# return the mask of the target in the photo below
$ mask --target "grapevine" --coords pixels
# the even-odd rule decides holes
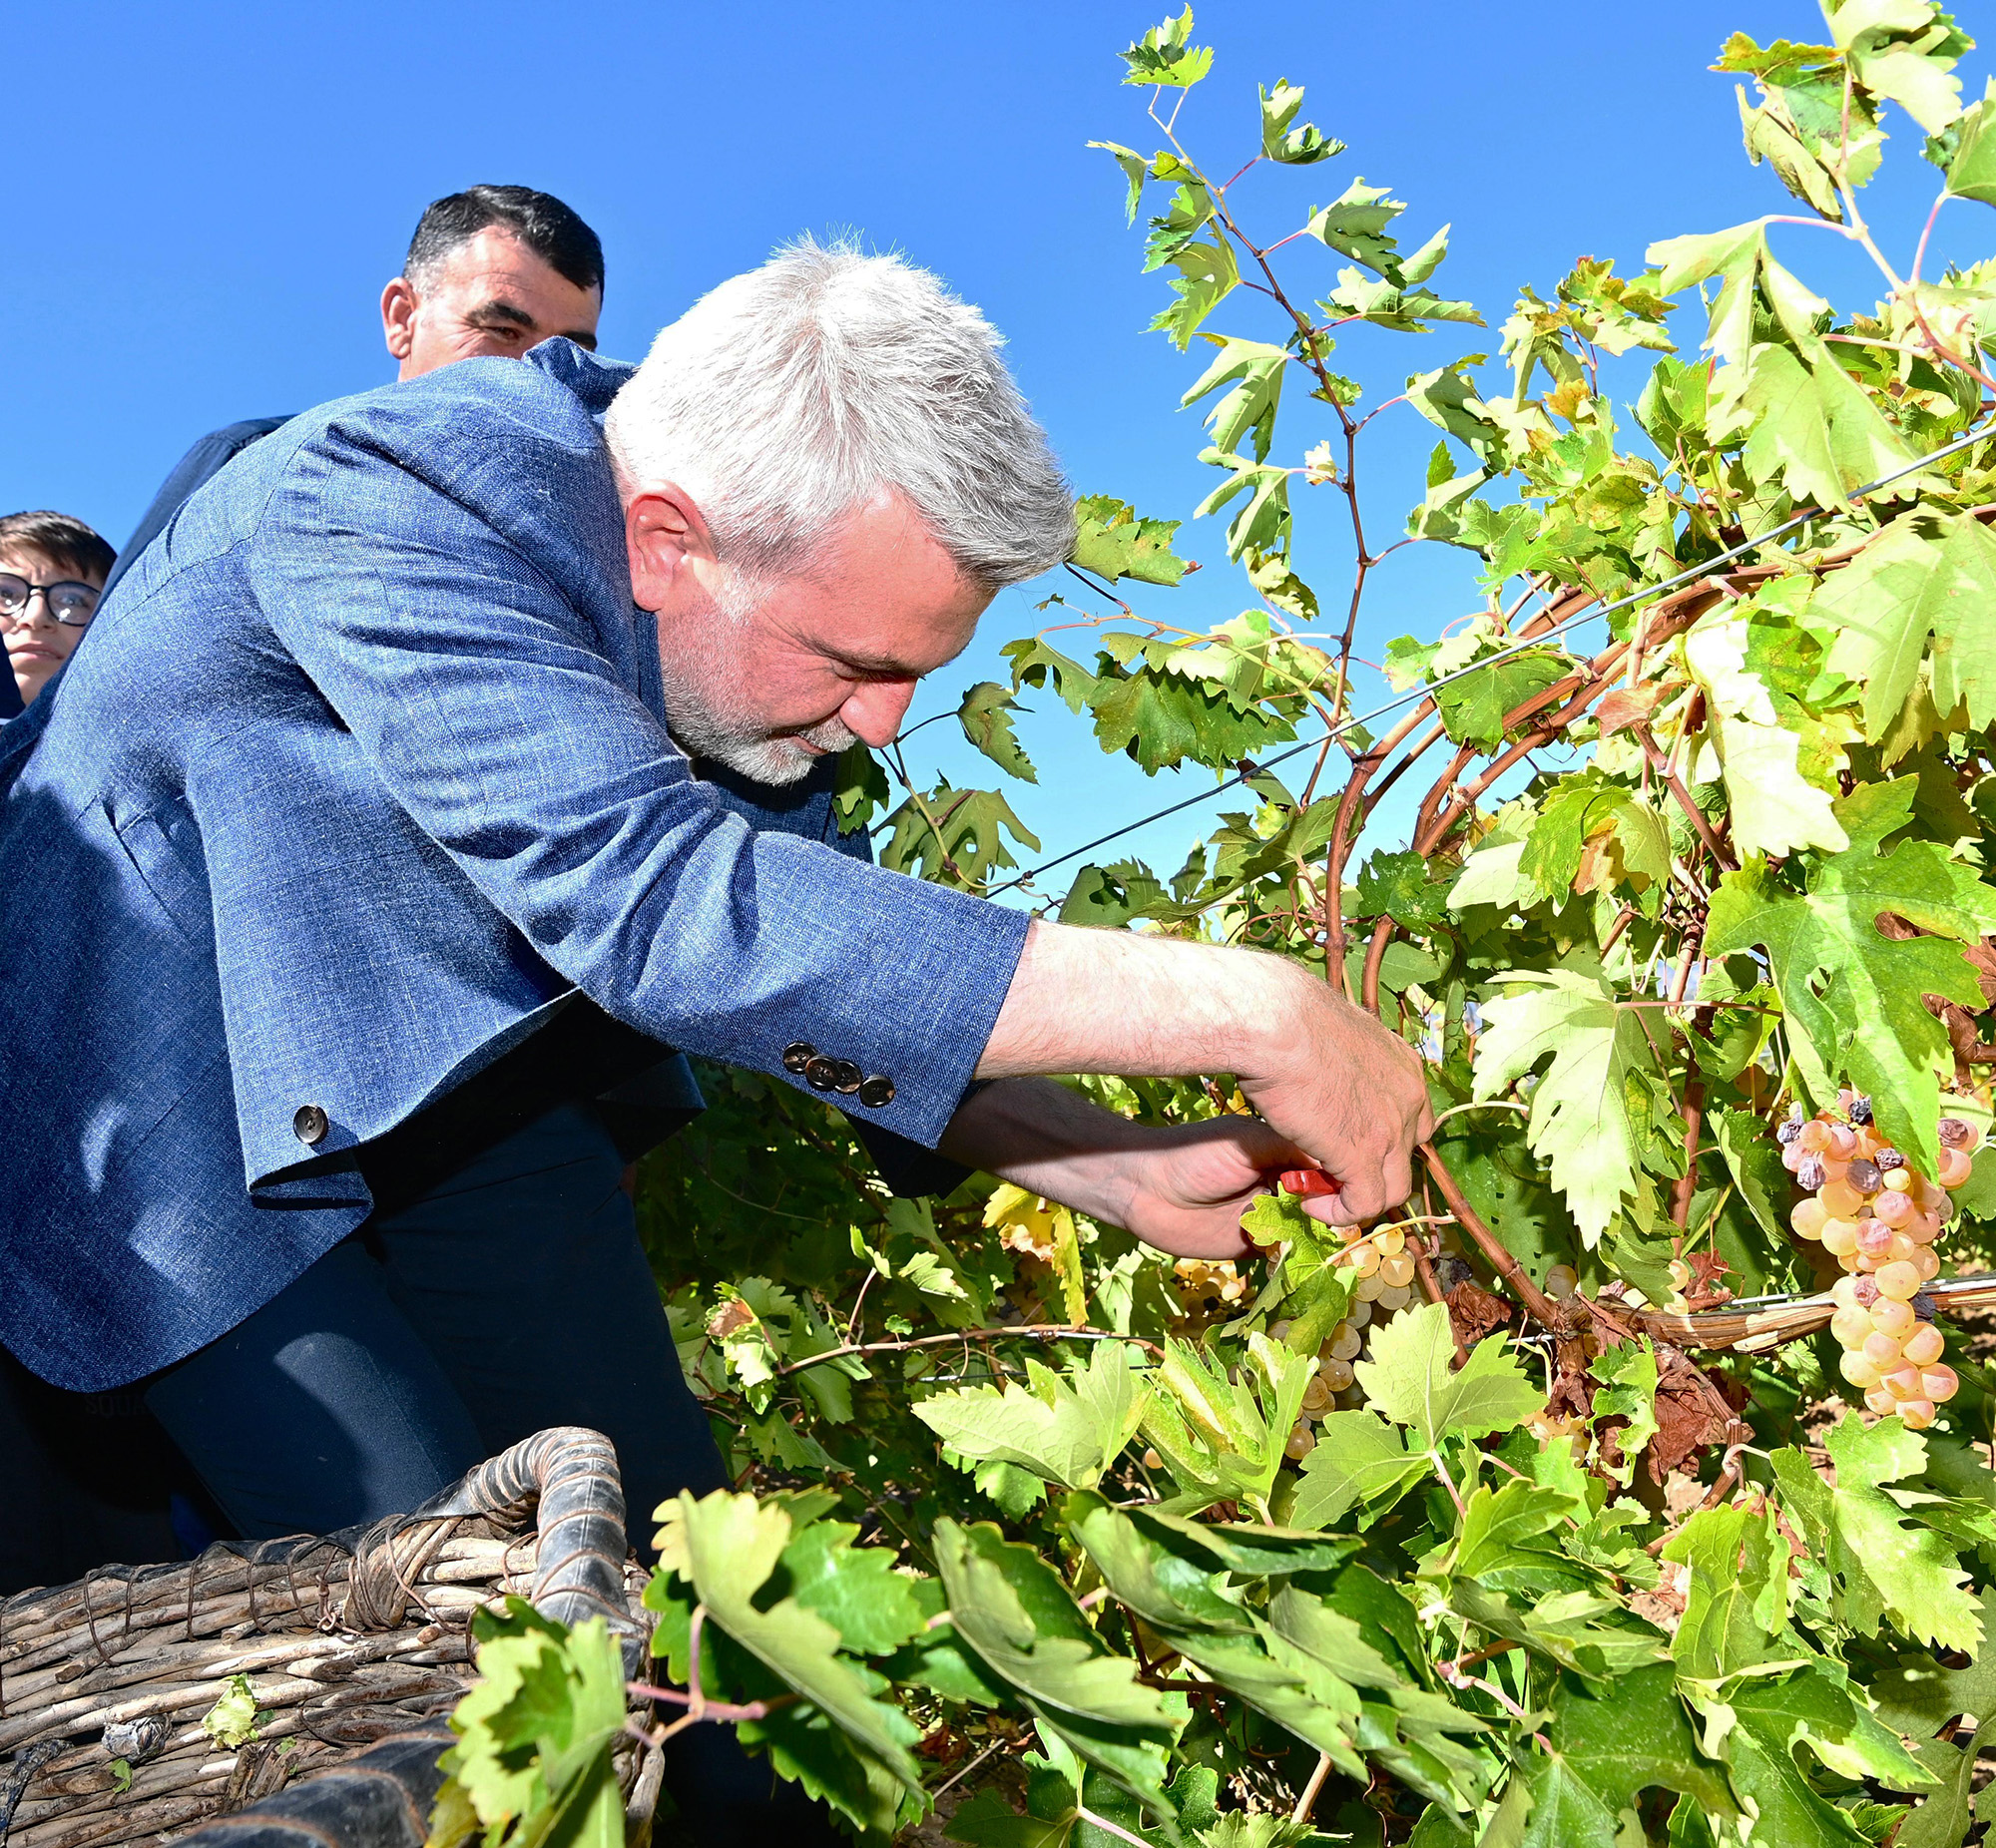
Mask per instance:
[[[1486,320],[1443,282],[1449,237],[1359,178],[1286,80],[1224,97],[1226,48],[1198,44],[1189,10],[1129,45],[1129,140],[1096,144],[1119,173],[1216,485],[1192,524],[1088,494],[1073,563],[991,682],[845,764],[838,811],[888,866],[1080,924],[1250,945],[1297,961],[1420,1052],[1436,1117],[1407,1200],[1369,1225],[1331,1229],[1302,1209],[1335,1175],[1271,1173],[1239,1260],[1173,1260],[1086,1216],[982,1175],[933,1200],[889,1199],[841,1118],[752,1074],[705,1070],[709,1114],[641,1169],[636,1200],[689,1375],[732,1462],[734,1490],[660,1511],[653,1649],[617,1750],[561,1777],[628,1780],[671,1729],[724,1723],[867,1840],[939,1829],[970,1848],[1294,1848],[1297,1843],[1956,1847],[1991,1826],[1977,1761],[1996,1747],[1996,1377],[1985,1362],[1996,1277],[1996,1176],[1988,1164],[1996,991],[1996,260],[1943,261],[1996,208],[1996,86],[1968,80],[1969,37],[1930,0],[1827,0],[1822,36],[1721,46],[1768,211],[1750,224],[1660,239],[1634,273],[1593,256],[1519,294],[1475,355],[1452,338]],[[1005,796],[922,773],[920,722],[950,718],[1004,777],[1035,782],[1036,726],[1088,725],[1112,774],[1158,778],[1158,816],[1212,818],[1177,869],[1136,856],[1157,834],[1040,843]],[[493,1848],[531,1848],[553,1811],[475,1767],[535,1753],[486,1702],[460,1716],[469,1743],[447,1813]],[[1246,1108],[1229,1074],[1068,1082],[1136,1123],[1179,1125]],[[1465,568],[1461,615],[1421,636],[1385,636],[1376,613],[1408,548],[1449,549]],[[1892,159],[1928,163],[1938,190],[1925,220],[1891,227],[1865,217],[1889,134]],[[1836,306],[1804,278],[1829,237],[1877,270],[1876,300]],[[1426,424],[1433,455],[1403,493],[1374,467],[1381,419]],[[1232,570],[1240,612],[1217,623],[1184,607]]]

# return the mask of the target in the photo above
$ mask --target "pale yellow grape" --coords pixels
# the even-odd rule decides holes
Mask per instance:
[[[1881,1372],[1861,1349],[1845,1351],[1839,1358],[1839,1369],[1846,1382],[1861,1389],[1870,1388],[1880,1384]]]
[[[1936,1409],[1930,1400],[1914,1399],[1898,1402],[1894,1408],[1908,1431],[1917,1431],[1929,1428],[1936,1418]]]
[[[1818,1120],[1812,1120],[1804,1124],[1796,1140],[1802,1150],[1808,1153],[1819,1153],[1828,1147],[1831,1139],[1828,1125]]]
[[[1285,1342],[1293,1325],[1292,1320],[1284,1319],[1273,1323],[1268,1331],[1271,1339],[1278,1342]]]
[[[1884,1256],[1886,1261],[1913,1261],[1917,1252],[1923,1247],[1906,1232],[1900,1231],[1893,1234]]]
[[[1367,1243],[1353,1246],[1345,1256],[1345,1262],[1354,1274],[1362,1278],[1371,1276],[1378,1270],[1381,1260],[1377,1251]]]
[[[1880,1414],[1889,1414],[1897,1410],[1899,1402],[1881,1385],[1869,1389],[1864,1395],[1864,1404],[1870,1411]]]
[[[1414,1259],[1403,1253],[1382,1256],[1379,1267],[1379,1275],[1389,1286],[1402,1287],[1410,1283],[1415,1273]]]
[[[1936,1403],[1944,1402],[1952,1397],[1958,1389],[1959,1381],[1955,1370],[1942,1364],[1923,1367],[1920,1374],[1923,1397]]]
[[[1875,1274],[1875,1280],[1881,1294],[1906,1301],[1918,1292],[1920,1283],[1924,1280],[1911,1262],[1892,1262],[1881,1266]]]
[[[1874,1331],[1863,1340],[1860,1351],[1882,1372],[1901,1362],[1901,1342],[1889,1335]]]
[[[1868,1261],[1861,1258],[1855,1251],[1836,1255],[1841,1268],[1847,1273],[1858,1273],[1867,1269]]]
[[[1314,1436],[1308,1424],[1299,1420],[1288,1435],[1284,1445],[1284,1455],[1291,1461],[1299,1461],[1308,1455],[1315,1446]]]
[[[1317,1378],[1333,1393],[1344,1391],[1351,1386],[1355,1372],[1347,1359],[1333,1358],[1322,1363],[1319,1368]]]
[[[1862,1347],[1866,1339],[1873,1331],[1873,1317],[1862,1308],[1847,1306],[1838,1309],[1831,1319],[1830,1331],[1840,1347],[1847,1349],[1857,1349]]]
[[[1903,1341],[1902,1350],[1905,1361],[1924,1368],[1939,1360],[1944,1350],[1944,1339],[1939,1329],[1930,1323],[1918,1325]]]
[[[1911,1194],[1916,1184],[1915,1179],[1910,1170],[1902,1166],[1881,1172],[1880,1182],[1882,1189]]]
[[[1379,1308],[1391,1314],[1403,1309],[1411,1299],[1412,1291],[1410,1285],[1383,1285],[1376,1299]]]
[[[1939,1272],[1941,1265],[1940,1255],[1929,1246],[1917,1248],[1910,1261],[1923,1282],[1932,1280]]]
[[[1355,1288],[1355,1295],[1359,1302],[1368,1304],[1377,1300],[1387,1287],[1375,1272],[1361,1277]]]
[[[1404,1252],[1406,1237],[1404,1230],[1393,1228],[1376,1232],[1372,1239],[1373,1246],[1384,1258],[1394,1256]]]
[[[1884,1191],[1872,1201],[1872,1211],[1875,1217],[1895,1230],[1903,1227],[1914,1217],[1917,1209],[1910,1195],[1902,1191]]]
[[[1972,1171],[1972,1157],[1963,1150],[1942,1148],[1936,1177],[1941,1187],[1952,1190],[1964,1184]]]
[[[1829,1293],[1832,1299],[1841,1307],[1858,1307],[1855,1294],[1855,1279],[1850,1277],[1840,1277],[1833,1283]]]
[[[1866,1196],[1840,1175],[1826,1180],[1815,1200],[1827,1216],[1839,1218],[1856,1218],[1862,1213]],[[1811,1203],[1805,1200],[1800,1204],[1805,1205]]]
[[[1839,1258],[1853,1255],[1857,1248],[1857,1227],[1852,1222],[1841,1219],[1832,1219],[1824,1222],[1818,1234],[1826,1251]]]
[[[1566,1300],[1573,1295],[1578,1285],[1577,1271],[1571,1266],[1557,1263],[1547,1271],[1544,1282],[1545,1293],[1554,1300]]]
[[[1371,1319],[1372,1309],[1369,1301],[1361,1298],[1353,1303],[1347,1308],[1345,1326],[1354,1331],[1365,1327]]]
[[[1304,1389],[1300,1403],[1304,1414],[1311,1417],[1320,1415],[1329,1408],[1335,1388],[1318,1373],[1311,1377]]]
[[[1330,1344],[1330,1358],[1342,1362],[1349,1362],[1358,1355],[1361,1345],[1361,1337],[1349,1320],[1339,1324]]]
[[[1160,1454],[1153,1448],[1147,1448],[1141,1459],[1142,1466],[1148,1471],[1157,1471],[1163,1468],[1163,1460]]]
[[[1790,1214],[1790,1226],[1801,1237],[1812,1240],[1820,1237],[1825,1221],[1832,1216],[1827,1202],[1818,1197],[1808,1197],[1796,1203]]]
[[[1880,1297],[1871,1307],[1869,1312],[1872,1325],[1877,1331],[1903,1341],[1917,1326],[1917,1317],[1910,1303],[1887,1297]]]

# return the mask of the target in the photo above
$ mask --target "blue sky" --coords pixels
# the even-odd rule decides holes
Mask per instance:
[[[1080,489],[1119,494],[1159,517],[1187,516],[1210,486],[1196,421],[1176,400],[1204,362],[1143,331],[1164,285],[1139,273],[1141,232],[1123,229],[1120,177],[1088,139],[1156,145],[1115,53],[1162,12],[1103,0],[981,8],[904,4],[566,7],[424,4],[117,6],[85,3],[9,12],[17,113],[4,162],[14,283],[1,303],[0,507],[57,506],[122,541],[168,466],[198,433],[238,417],[287,411],[388,380],[374,304],[424,202],[474,181],[525,182],[559,194],[598,228],[609,254],[604,350],[630,355],[701,290],[798,231],[851,228],[938,270],[1010,335],[1012,362]],[[1578,253],[1612,256],[1628,272],[1651,240],[1788,209],[1776,182],[1741,155],[1732,82],[1706,70],[1725,35],[1819,37],[1815,10],[1801,0],[1682,0],[1670,6],[1500,0],[1208,0],[1197,23],[1217,62],[1180,121],[1193,151],[1225,173],[1253,148],[1256,82],[1307,84],[1306,114],[1350,149],[1326,167],[1256,176],[1241,190],[1250,219],[1280,234],[1357,176],[1395,188],[1413,238],[1453,222],[1443,292],[1476,300],[1494,326],[1410,337],[1363,330],[1339,350],[1374,402],[1457,351],[1489,349],[1520,282],[1548,291]],[[1198,769],[1147,779],[1043,695],[1021,728],[1046,780],[1010,793],[1051,854],[1211,782]],[[1382,567],[1361,634],[1372,658],[1391,635],[1432,632],[1478,603],[1462,556],[1423,545]],[[1374,425],[1367,521],[1391,533],[1418,495],[1434,430],[1402,407]],[[1902,119],[1869,208],[1889,249],[1909,251],[1934,187]],[[1184,536],[1208,572],[1146,606],[1175,622],[1223,620],[1247,602],[1210,521]],[[1031,592],[1002,597],[971,656],[916,698],[918,718],[999,671],[997,646],[1040,625]],[[1833,236],[1787,231],[1785,258],[1840,304],[1870,300],[1869,273]],[[1327,595],[1348,576],[1326,490],[1314,491],[1299,562]],[[1940,253],[1968,259],[1991,247],[1984,209],[1957,204],[1942,221]],[[919,755],[961,779],[983,763],[935,725]],[[1174,867],[1195,828],[1178,820],[1132,843]],[[1340,258],[1297,244],[1297,271],[1320,293]],[[1253,335],[1266,325],[1230,302],[1210,324]],[[1292,415],[1287,440],[1298,452],[1321,432]]]

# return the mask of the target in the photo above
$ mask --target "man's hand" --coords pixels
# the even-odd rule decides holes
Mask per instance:
[[[1410,1192],[1412,1145],[1433,1132],[1420,1058],[1409,1046],[1299,966],[1262,953],[1144,935],[1036,923],[980,1066],[979,1077],[1070,1071],[1156,1077],[1232,1073],[1270,1129],[1296,1153],[1279,1166],[1319,1164],[1341,1182],[1340,1193],[1307,1199],[1304,1210],[1329,1223],[1350,1223],[1388,1210]]]
[[[1241,1229],[1242,1217],[1255,1196],[1272,1190],[1274,1170],[1297,1163],[1300,1152],[1255,1117],[1228,1116],[1180,1129],[1147,1131],[1147,1141],[1125,1152],[1119,1177],[1128,1198],[1121,1208],[1097,1213],[1173,1256],[1224,1259],[1241,1257],[1258,1249]]]

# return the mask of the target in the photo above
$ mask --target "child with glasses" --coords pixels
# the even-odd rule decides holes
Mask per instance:
[[[73,517],[45,510],[22,512],[0,517],[0,632],[22,706],[32,701],[76,648],[96,609],[117,554],[97,532]]]

